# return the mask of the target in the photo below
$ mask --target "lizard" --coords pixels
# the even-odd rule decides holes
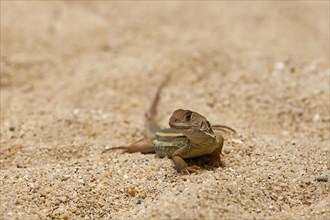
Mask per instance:
[[[224,137],[220,134],[216,134],[213,130],[221,130],[226,131],[225,129],[236,132],[234,129],[224,125],[211,125],[209,121],[202,115],[191,110],[178,109],[174,111],[169,120],[169,128],[165,129],[161,129],[156,122],[157,106],[160,98],[161,90],[168,81],[170,77],[168,75],[158,88],[154,98],[150,107],[146,114],[146,118],[147,132],[146,137],[142,138],[135,142],[127,146],[119,146],[106,149],[102,152],[102,154],[110,150],[121,149],[128,153],[140,152],[143,153],[156,153],[156,156],[161,157],[168,157],[172,159],[178,172],[185,174],[198,173],[201,169],[198,165],[188,166],[184,159],[199,157],[205,155],[209,155],[209,159],[208,166],[212,168],[217,167],[224,167],[224,164],[221,159],[221,154],[224,142]]]

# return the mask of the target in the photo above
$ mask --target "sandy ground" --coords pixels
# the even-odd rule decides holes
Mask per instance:
[[[96,3],[66,2],[15,2],[1,1],[1,149],[0,153],[1,179],[1,219],[97,219],[101,218],[128,219],[237,219],[241,218],[272,219],[330,219],[329,176],[330,172],[329,123],[329,2],[233,2],[146,2],[140,3],[100,2]],[[163,91],[158,116],[159,124],[166,128],[170,114],[177,108],[192,109],[206,116],[211,122],[229,125],[239,132],[235,135],[226,135],[224,154],[225,167],[214,170],[203,169],[201,173],[186,176],[178,174],[171,159],[158,159],[152,154],[122,154],[119,150],[100,155],[104,149],[133,142],[144,135],[144,115],[163,76],[173,72],[173,77]]]

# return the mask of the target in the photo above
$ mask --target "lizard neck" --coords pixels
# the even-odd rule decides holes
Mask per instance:
[[[216,140],[216,136],[214,133],[214,132],[194,131],[182,131],[183,134],[188,138],[191,143],[194,143],[200,145],[206,145],[213,144]]]

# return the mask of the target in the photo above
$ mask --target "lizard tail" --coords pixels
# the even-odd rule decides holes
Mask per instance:
[[[103,154],[109,151],[119,149],[125,149],[128,147],[124,146],[116,146],[118,147],[114,147],[106,149],[101,152],[101,154]]]
[[[132,153],[136,152],[147,153],[151,153],[155,152],[153,144],[153,142],[155,138],[143,138],[139,140],[128,146],[119,146],[111,148],[106,149],[101,152],[101,154],[105,154],[104,153],[111,150],[122,149],[124,150],[123,153]]]
[[[156,119],[157,111],[157,107],[160,99],[160,95],[163,88],[171,78],[171,74],[167,74],[162,82],[159,86],[154,97],[151,105],[149,109],[146,113],[146,121],[147,133],[147,137],[151,137],[154,136],[157,131],[161,129],[160,128],[157,124]]]
[[[217,130],[221,130],[225,132],[228,130],[232,131],[233,133],[237,133],[236,130],[233,129],[233,128],[223,125],[212,125],[212,129]]]

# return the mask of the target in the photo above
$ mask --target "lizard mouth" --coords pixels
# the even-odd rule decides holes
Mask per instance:
[[[184,123],[174,122],[169,122],[169,124],[170,128],[184,130],[186,130],[192,127],[191,125],[188,125]]]

